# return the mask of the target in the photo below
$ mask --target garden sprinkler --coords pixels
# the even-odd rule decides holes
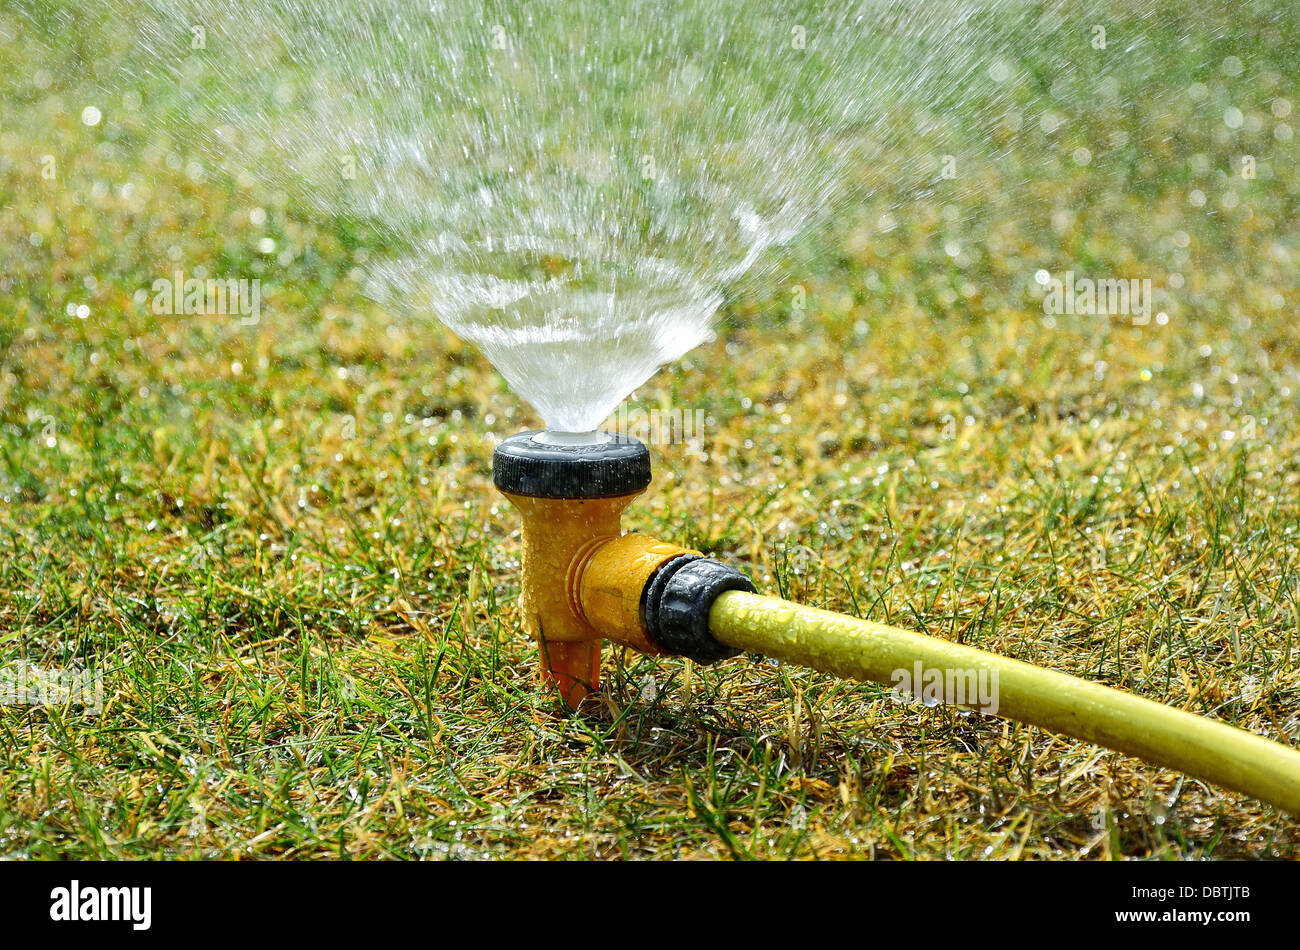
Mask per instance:
[[[607,639],[652,655],[678,654],[706,663],[735,655],[740,650],[720,644],[708,633],[708,609],[720,593],[729,590],[755,591],[751,582],[740,572],[685,548],[638,534],[621,533],[621,512],[651,483],[650,453],[640,441],[600,431],[580,436],[546,431],[520,433],[501,442],[494,452],[494,483],[522,514],[522,608],[525,630],[538,641],[542,677],[572,710],[599,685],[601,641]]]
[[[601,641],[609,640],[651,655],[679,655],[707,664],[746,651],[857,680],[896,684],[899,670],[911,671],[940,688],[944,702],[967,702],[951,685],[976,673],[997,684],[997,714],[1111,748],[1244,793],[1300,816],[1300,752],[1250,733],[1111,688],[953,642],[756,593],[753,583],[736,569],[674,544],[621,530],[621,513],[651,482],[649,451],[637,440],[602,431],[574,434],[544,430],[511,435],[495,448],[493,482],[522,514],[522,611],[525,630],[538,641],[542,681],[555,689],[570,710],[599,687]]]

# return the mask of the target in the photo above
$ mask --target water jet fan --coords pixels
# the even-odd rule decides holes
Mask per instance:
[[[599,686],[601,644],[605,639],[653,655],[681,655],[706,664],[746,651],[857,680],[894,683],[896,671],[917,669],[938,683],[951,683],[972,670],[997,679],[997,714],[1118,750],[1258,798],[1300,816],[1300,753],[1256,735],[1105,686],[956,643],[759,594],[750,580],[736,569],[691,550],[641,534],[621,532],[621,513],[651,482],[650,452],[639,441],[607,432],[572,434],[543,430],[510,436],[495,448],[493,483],[521,513],[523,546],[521,609],[525,630],[538,641],[541,677],[571,710]]]

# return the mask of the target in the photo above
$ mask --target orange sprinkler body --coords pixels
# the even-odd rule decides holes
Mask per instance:
[[[753,590],[745,577],[682,547],[637,534],[621,534],[620,520],[624,509],[650,482],[649,452],[641,443],[602,432],[579,437],[547,432],[525,432],[503,441],[494,454],[494,482],[522,515],[522,611],[524,629],[538,641],[542,680],[555,688],[568,708],[576,708],[599,684],[601,640],[607,639],[650,654],[677,653],[707,661],[735,654],[704,633],[683,628],[708,614],[698,599],[707,592],[710,598],[723,589]]]
[[[636,535],[620,536],[621,513],[638,493],[599,499],[560,499],[532,497],[505,493],[522,517],[522,577],[521,608],[525,630],[538,642],[543,680],[553,686],[571,709],[598,687],[601,639],[610,639],[649,653],[661,653],[649,640],[639,614],[639,594],[651,574],[666,561],[689,552],[679,547]]]

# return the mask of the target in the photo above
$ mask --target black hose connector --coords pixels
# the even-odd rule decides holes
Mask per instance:
[[[741,651],[717,642],[709,631],[709,612],[717,596],[726,591],[737,590],[753,593],[757,590],[750,579],[737,570],[720,562],[697,555],[682,555],[667,562],[654,573],[643,590],[641,606],[642,618],[650,639],[665,652],[687,657],[704,665],[737,655]]]

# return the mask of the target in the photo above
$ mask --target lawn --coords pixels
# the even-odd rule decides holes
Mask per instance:
[[[1296,858],[1300,823],[1270,806],[1141,761],[1014,722],[896,702],[888,690],[744,656],[711,667],[610,651],[603,695],[572,716],[537,684],[537,647],[518,631],[519,518],[490,484],[494,440],[541,423],[484,359],[430,319],[394,312],[362,293],[379,242],[277,189],[227,175],[151,114],[152,99],[100,102],[91,87],[95,47],[115,38],[7,8],[0,22],[0,671],[12,678],[83,668],[102,675],[103,705],[0,706],[0,857],[257,858]],[[1300,13],[1282,1],[1226,11],[1114,12],[1108,71],[1039,76],[1017,93],[1036,119],[942,177],[939,148],[906,140],[870,199],[842,209],[732,288],[716,338],[638,389],[629,406],[704,411],[698,444],[652,446],[656,478],[624,523],[701,549],[748,571],[763,591],[964,642],[1137,693],[1293,745],[1300,743],[1300,143]],[[155,314],[152,283],[175,272],[262,280],[260,317]],[[1040,275],[1150,279],[1149,314],[1047,314]]]

